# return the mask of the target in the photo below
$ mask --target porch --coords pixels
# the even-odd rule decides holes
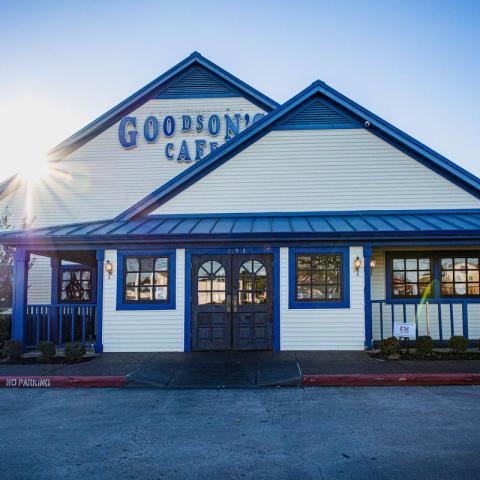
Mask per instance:
[[[81,342],[87,349],[98,353],[103,351],[102,340],[102,322],[103,264],[104,250],[29,250],[18,246],[14,254],[14,282],[12,316],[12,339],[21,341],[26,349],[36,349],[41,341],[51,341],[61,348],[67,343]],[[35,260],[41,264],[35,267]]]
[[[462,336],[470,340],[470,344],[477,344],[480,337],[480,254],[477,245],[422,245],[403,247],[398,245],[374,247],[371,254],[375,264],[371,276],[371,301],[369,307],[372,319],[372,338],[374,346],[380,341],[393,335],[395,323],[415,323],[417,336],[429,335],[438,346],[446,345],[451,336]]]
[[[151,216],[140,220],[94,222],[4,234],[1,239],[4,244],[15,247],[15,269],[13,338],[32,346],[49,339],[59,344],[74,340],[94,343],[96,352],[102,352],[102,314],[105,321],[105,344],[108,351],[174,351],[189,350],[191,292],[190,273],[192,247],[207,251],[222,249],[221,254],[238,254],[240,248],[261,248],[265,251],[280,250],[273,266],[274,288],[274,314],[278,324],[275,348],[287,350],[371,349],[374,343],[391,335],[394,322],[415,322],[419,335],[429,334],[436,342],[445,342],[453,335],[462,335],[474,342],[480,337],[480,211],[388,212],[284,214],[177,216]],[[318,255],[332,247],[344,249],[340,254],[345,269],[335,277],[350,302],[298,307],[288,299],[294,298],[296,287],[295,265],[290,262],[296,250],[303,248]],[[89,266],[96,281],[88,301],[64,302],[60,295],[59,275],[52,275],[51,301],[29,301],[27,297],[29,255],[42,255],[50,259],[52,270],[67,262]],[[136,256],[155,253],[159,264],[158,305],[124,304],[126,279],[122,259],[126,253]],[[104,282],[104,261],[114,269]],[[137,287],[135,282],[128,295],[136,295]],[[172,288],[169,296],[167,284]]]

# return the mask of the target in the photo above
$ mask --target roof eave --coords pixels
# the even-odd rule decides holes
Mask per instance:
[[[331,243],[359,242],[366,243],[374,242],[405,241],[411,243],[417,241],[436,241],[440,240],[460,242],[472,242],[478,244],[480,240],[480,230],[453,230],[412,231],[380,232],[332,232],[322,233],[314,232],[266,233],[204,234],[170,235],[73,235],[44,237],[26,236],[18,236],[0,237],[0,244],[10,247],[17,246],[26,247],[37,250],[42,247],[60,247],[65,246],[85,248],[94,245],[103,247],[125,245],[166,244],[193,243],[198,242],[202,243],[237,242],[246,243],[265,242],[272,243],[298,241],[327,241]]]

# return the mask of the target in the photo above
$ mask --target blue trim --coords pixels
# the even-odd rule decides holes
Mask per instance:
[[[97,264],[96,299],[96,337],[95,350],[97,354],[103,352],[103,305],[104,283],[104,259],[105,255],[103,250],[98,250],[96,253]]]
[[[371,291],[371,273],[370,262],[372,254],[372,249],[370,245],[364,245],[363,249],[364,277],[364,303],[365,337],[365,347],[369,350],[373,348],[373,325],[372,314]]]
[[[116,299],[116,310],[174,310],[176,307],[176,249],[155,249],[151,250],[144,249],[140,250],[117,250],[117,276]],[[132,303],[125,302],[123,298],[124,288],[123,282],[124,272],[124,256],[166,256],[169,258],[168,265],[169,271],[168,302]]]
[[[64,157],[96,136],[147,101],[164,85],[180,75],[191,67],[200,65],[216,75],[239,92],[246,98],[261,108],[267,111],[277,108],[279,104],[201,55],[197,51],[193,53],[163,74],[99,117],[95,120],[55,147],[48,153],[51,158],[57,160]]]
[[[303,248],[289,247],[288,270],[288,293],[289,309],[317,309],[340,308],[350,308],[350,256],[349,247],[315,247]],[[343,298],[339,301],[323,301],[301,302],[297,301],[295,293],[296,279],[296,255],[301,253],[310,254],[342,254],[342,288]]]
[[[280,319],[281,315],[280,310],[280,300],[281,296],[280,285],[281,279],[280,264],[281,266],[280,257],[280,248],[276,246],[273,250],[273,260],[274,282],[274,351],[281,351],[281,328]]]
[[[419,142],[328,86],[323,82],[317,81],[286,102],[280,107],[274,110],[230,141],[226,143],[200,161],[190,167],[120,214],[117,219],[126,220],[147,214],[205,176],[269,132],[284,119],[286,115],[295,110],[307,100],[317,96],[326,97],[338,107],[344,109],[359,122],[363,125],[368,122],[368,130],[372,133],[400,148],[410,156],[480,199],[480,179]]]
[[[203,235],[136,236],[123,235],[111,238],[105,237],[80,236],[70,237],[20,238],[2,239],[1,243],[5,245],[14,245],[37,250],[52,251],[60,249],[75,250],[81,249],[90,250],[108,246],[125,249],[156,245],[160,248],[166,248],[181,245],[223,244],[227,242],[244,243],[274,243],[278,246],[288,246],[292,242],[309,242],[317,244],[329,244],[348,245],[367,241],[376,246],[382,246],[441,245],[449,246],[464,245],[480,245],[479,232],[470,232],[464,235],[452,233],[440,234],[432,232],[427,232],[420,234],[410,234],[406,232],[401,234],[378,234],[364,233],[360,234],[332,233],[327,235],[319,234],[294,233],[290,234],[275,233],[265,234],[227,234]]]
[[[468,305],[465,301],[462,304],[462,309],[463,329],[463,336],[468,339],[469,337],[469,328],[468,311]]]
[[[192,255],[225,254],[229,254],[234,255],[236,250],[240,250],[238,254],[249,253],[273,254],[273,259],[274,303],[273,307],[274,311],[274,351],[280,351],[280,251],[278,247],[273,248],[270,246],[245,246],[232,245],[228,247],[216,248],[201,247],[185,249],[185,304],[184,327],[184,351],[188,353],[191,349],[191,304],[192,296],[191,271]]]
[[[28,271],[29,253],[23,248],[17,248],[14,254],[14,262],[13,266],[14,280],[12,306],[12,339],[18,341],[25,342],[26,331],[25,312],[27,300],[27,291]]]
[[[52,256],[51,259],[51,304],[57,304],[59,299],[59,294],[58,296],[59,288],[59,270],[61,261],[57,256]]]
[[[41,243],[37,241],[33,244],[28,242],[17,244],[22,248],[34,248],[38,251],[53,253],[60,249],[64,251],[76,251],[80,250],[92,252],[96,250],[110,247],[116,249],[125,249],[152,248],[156,249],[195,248],[204,248],[207,244],[212,248],[223,245],[227,242],[233,242],[246,246],[259,243],[259,237],[248,241],[243,238],[224,238],[219,235],[214,238],[203,238],[187,239],[183,238],[153,239],[152,238],[136,241],[136,239],[118,239],[109,243],[105,241],[87,241],[62,243],[54,241],[50,238]],[[402,240],[368,239],[368,243],[374,247],[380,248],[421,246],[427,248],[434,246],[442,246],[449,249],[460,246],[480,247],[480,240],[478,236],[468,239],[464,238],[436,240],[431,236],[426,239],[418,239],[407,237]],[[295,238],[291,237],[286,239],[281,237],[266,239],[261,237],[262,244],[269,244],[273,247],[289,247],[297,245],[301,242],[305,245],[324,246],[350,246],[361,242],[357,240],[351,240],[342,235],[340,239],[338,234],[336,238],[310,238],[302,236]]]
[[[59,264],[55,267],[56,271],[56,279],[52,278],[52,303],[65,305],[74,304],[90,304],[96,296],[97,292],[96,271],[94,266],[86,264],[62,264],[59,258]],[[90,271],[90,282],[91,288],[90,297],[90,301],[81,302],[81,301],[70,302],[61,300],[60,290],[62,272],[70,270],[81,270]],[[56,283],[55,287],[56,289],[56,294],[54,297],[54,283]],[[51,260],[53,268],[54,257]],[[54,273],[52,269],[52,276]]]

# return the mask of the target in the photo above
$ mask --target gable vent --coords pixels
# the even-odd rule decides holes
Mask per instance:
[[[201,96],[240,96],[238,92],[231,88],[215,77],[207,72],[206,69],[199,67],[193,67],[188,73],[173,81],[170,85],[158,92],[155,98],[170,98],[200,95]]]
[[[283,122],[279,128],[283,129],[307,127],[316,128],[337,128],[339,127],[354,128],[359,126],[359,124],[350,118],[329,106],[326,102],[318,98],[312,100],[305,106],[299,110]]]

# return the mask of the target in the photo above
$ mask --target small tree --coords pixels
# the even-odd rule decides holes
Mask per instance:
[[[12,307],[13,287],[13,256],[12,251],[8,250],[5,246],[0,245],[0,313],[4,312]],[[0,217],[0,232],[8,230],[12,228],[9,219],[11,213],[7,205]],[[22,228],[25,229],[32,225],[36,218],[33,218],[29,223],[25,218],[22,223]],[[28,271],[32,268],[35,262],[35,258],[32,258],[28,264]],[[27,285],[28,288],[31,285]]]
[[[13,255],[7,248],[0,244],[0,313],[12,307],[13,279]],[[9,221],[10,212],[7,206],[0,216],[0,231],[4,231],[11,228]]]

